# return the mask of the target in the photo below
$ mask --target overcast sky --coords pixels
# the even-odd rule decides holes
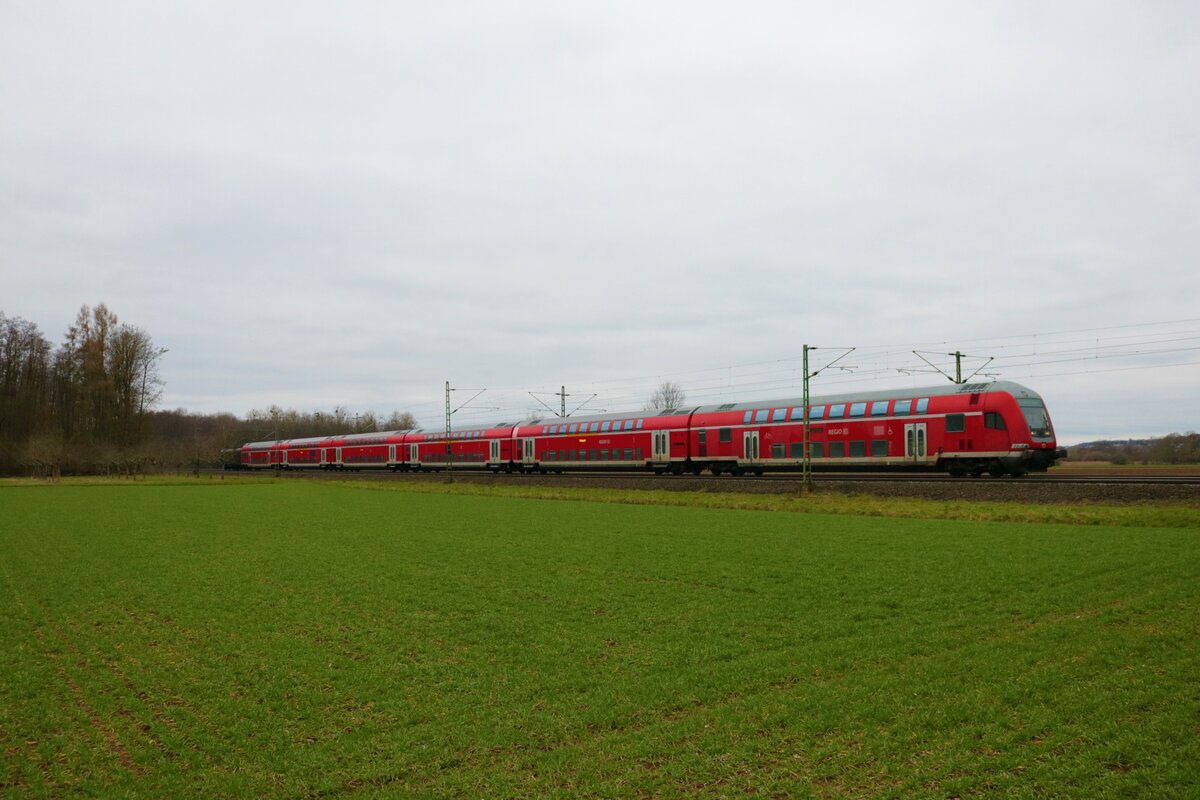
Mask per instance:
[[[695,403],[799,396],[801,344],[821,345],[812,366],[852,345],[851,372],[823,372],[813,393],[937,384],[942,376],[900,371],[924,365],[913,349],[950,370],[954,349],[976,357],[963,363],[1030,386],[1044,395],[1063,441],[1200,429],[1200,35],[1200,6],[1193,2],[613,3],[0,2],[0,311],[34,321],[56,344],[82,304],[101,303],[169,349],[162,362],[165,407],[244,414],[254,408],[411,410],[429,428],[442,425],[444,380],[454,384],[456,403],[489,389],[457,416],[463,425],[530,415],[536,393],[568,388],[570,408],[596,394],[586,408],[637,409],[661,380],[679,381]]]

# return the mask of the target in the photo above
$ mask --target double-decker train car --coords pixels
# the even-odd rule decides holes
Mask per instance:
[[[959,475],[1017,475],[1046,470],[1067,454],[1058,447],[1044,400],[1029,388],[1013,382],[991,382],[920,389],[839,394],[811,399],[806,413],[801,399],[711,405],[637,413],[527,420],[444,433],[398,431],[251,443],[240,448],[240,465],[247,469],[417,469],[474,468],[508,472],[648,469],[660,474],[709,471],[715,474],[799,470],[804,463],[806,437],[812,468],[828,470],[927,469]]]

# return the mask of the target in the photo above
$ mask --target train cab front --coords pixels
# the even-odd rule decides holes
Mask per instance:
[[[1029,427],[1031,441],[1021,447],[1024,451],[1022,459],[1030,471],[1044,472],[1061,460],[1067,457],[1067,449],[1058,447],[1054,430],[1044,402],[1039,396],[1029,392],[1030,396],[1018,397],[1017,403]]]

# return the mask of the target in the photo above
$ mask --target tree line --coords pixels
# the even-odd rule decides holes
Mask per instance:
[[[82,307],[60,345],[54,346],[34,323],[0,312],[0,474],[43,475],[138,472],[193,468],[220,463],[222,452],[248,441],[413,428],[416,423],[411,414],[394,412],[388,417],[371,412],[355,415],[339,407],[330,412],[303,412],[275,407],[250,412],[244,419],[227,413],[204,415],[181,410],[156,410],[164,385],[158,366],[167,349],[157,347],[146,330],[123,322],[103,304]]]
[[[1200,433],[1190,432],[1182,434],[1175,433],[1159,438],[1139,440],[1089,442],[1068,448],[1070,459],[1077,461],[1105,461],[1116,465],[1137,464],[1200,464]]]

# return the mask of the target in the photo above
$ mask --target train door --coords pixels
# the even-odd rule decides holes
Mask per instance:
[[[415,468],[419,466],[419,447],[417,444],[409,445],[409,464]]]
[[[489,443],[489,461],[494,462],[500,462],[500,440],[491,440]]]
[[[535,462],[535,440],[532,438],[527,438],[520,441],[519,447],[523,454],[523,463],[527,465],[533,465]]]
[[[652,460],[654,464],[665,464],[669,462],[670,458],[669,432],[665,431],[654,431],[652,434]]]
[[[396,449],[397,449],[395,445],[390,445],[388,458],[389,464],[396,464]]]
[[[905,460],[914,463],[925,463],[927,459],[927,423],[922,423],[905,424]]]
[[[746,431],[744,434],[744,460],[749,463],[756,463],[759,459],[759,451],[760,443],[758,431]]]

